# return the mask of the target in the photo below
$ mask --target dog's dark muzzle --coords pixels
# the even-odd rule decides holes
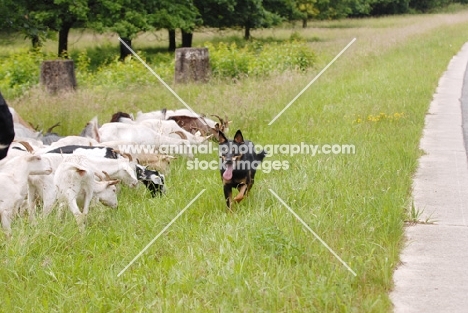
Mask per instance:
[[[231,153],[228,153],[220,155],[220,157],[222,161],[223,165],[230,165],[234,163],[234,155]]]

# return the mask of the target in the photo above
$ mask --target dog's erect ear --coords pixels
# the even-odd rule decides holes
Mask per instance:
[[[234,137],[234,141],[239,144],[244,143],[243,135],[242,134],[240,130],[237,130],[237,131]]]
[[[218,140],[219,144],[222,144],[228,141],[228,140],[223,133],[224,132],[218,131]]]

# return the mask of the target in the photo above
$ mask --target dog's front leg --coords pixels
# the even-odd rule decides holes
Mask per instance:
[[[247,184],[243,184],[238,187],[239,192],[237,196],[234,199],[234,201],[239,202],[246,196],[247,186]]]
[[[228,209],[231,210],[232,202],[232,187],[228,185],[224,185],[224,193],[226,204]]]

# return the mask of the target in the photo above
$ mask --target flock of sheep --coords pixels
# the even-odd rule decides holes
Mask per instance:
[[[15,135],[14,140],[8,148],[6,155],[0,162],[0,181],[3,187],[0,191],[0,215],[3,230],[10,236],[12,218],[23,210],[28,212],[30,220],[34,221],[36,213],[36,205],[41,207],[43,216],[47,216],[55,206],[67,206],[73,214],[80,228],[84,228],[87,214],[94,198],[107,206],[114,208],[118,206],[118,184],[123,184],[133,187],[141,183],[145,184],[153,196],[165,193],[165,176],[172,156],[157,153],[157,148],[163,145],[191,146],[204,144],[211,139],[215,139],[219,130],[226,131],[228,122],[220,118],[218,122],[185,109],[172,111],[165,110],[143,113],[139,112],[135,118],[129,114],[120,112],[113,115],[111,122],[99,126],[96,118],[89,122],[79,136],[71,136],[61,137],[50,132],[44,134],[35,130],[19,116],[15,110],[9,107],[13,122]],[[127,146],[140,145],[152,146],[156,149],[150,153],[142,151],[126,152],[118,151],[117,147]],[[3,123],[0,128],[7,128],[8,124]],[[0,141],[0,150],[5,147]],[[0,129],[0,133],[8,130]]]

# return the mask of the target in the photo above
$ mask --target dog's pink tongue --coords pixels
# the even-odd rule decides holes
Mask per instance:
[[[226,168],[225,172],[223,174],[223,178],[226,180],[230,180],[232,177],[232,173],[233,169],[232,165],[227,165]]]

